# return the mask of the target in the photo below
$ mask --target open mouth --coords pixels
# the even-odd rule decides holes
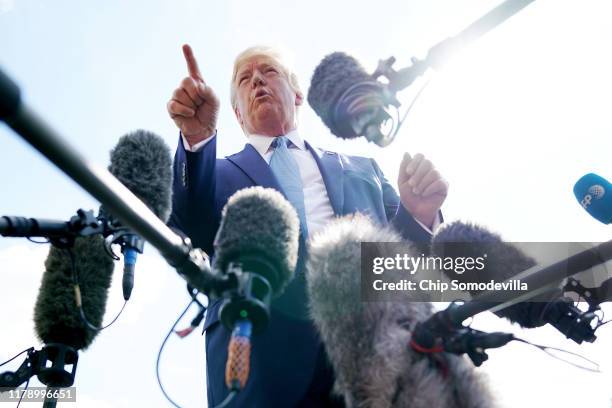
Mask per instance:
[[[270,96],[270,95],[267,91],[263,90],[258,90],[255,95],[254,99],[258,99],[262,97]]]

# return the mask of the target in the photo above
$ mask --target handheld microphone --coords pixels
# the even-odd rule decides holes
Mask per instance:
[[[151,132],[143,130],[137,130],[121,137],[118,143],[110,152],[110,163],[108,170],[123,184],[149,207],[157,217],[166,223],[171,212],[172,172],[172,160],[170,150],[161,137]],[[134,271],[138,253],[142,253],[144,242],[136,235],[127,231],[120,235],[119,241],[124,257],[123,294],[125,301],[130,298],[134,283]]]
[[[226,368],[226,386],[233,391],[244,388],[248,377],[251,333],[257,334],[265,328],[269,319],[269,306],[272,297],[279,295],[293,278],[298,256],[299,221],[296,211],[286,199],[277,191],[257,186],[240,190],[230,197],[222,212],[222,220],[214,242],[215,254],[214,267],[220,274],[232,277],[236,282],[234,288],[221,294],[225,300],[218,312],[222,323],[232,331],[228,352],[228,360]]]
[[[438,368],[423,355],[412,349],[409,344],[417,323],[425,320],[434,313],[431,303],[410,301],[415,297],[408,297],[406,302],[363,301],[361,294],[361,242],[380,242],[383,247],[386,243],[401,242],[401,238],[395,231],[377,226],[365,216],[357,214],[332,221],[328,226],[311,238],[308,251],[307,278],[310,311],[316,327],[320,333],[336,377],[335,389],[343,395],[347,406],[413,407],[490,406],[492,399],[484,381],[465,359],[446,353],[441,354],[447,369],[446,376],[440,375]],[[394,275],[388,278],[390,282],[401,279],[403,272],[386,271]],[[412,256],[417,256],[422,252],[414,246]]]
[[[334,135],[344,139],[349,139],[364,136],[370,141],[382,146],[386,145],[390,142],[381,131],[381,126],[391,117],[385,108],[390,104],[399,107],[399,102],[387,91],[385,86],[366,73],[364,69],[356,59],[342,52],[335,52],[326,56],[316,68],[312,77],[307,99],[312,108]]]
[[[593,173],[589,173],[580,178],[574,186],[573,190],[576,198],[580,204],[592,217],[605,224],[612,224],[612,184],[602,177]]]

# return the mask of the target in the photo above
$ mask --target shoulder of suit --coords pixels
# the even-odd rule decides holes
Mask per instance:
[[[329,150],[316,147],[313,148],[321,153],[321,154],[334,155],[338,156],[343,159],[354,160],[358,160],[369,161],[373,160],[372,158],[361,156],[350,155]]]
[[[231,159],[236,157],[244,153],[244,151],[250,146],[248,143],[244,145],[243,149],[235,153],[226,156],[222,159]]]

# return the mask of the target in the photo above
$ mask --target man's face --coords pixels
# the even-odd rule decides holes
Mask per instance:
[[[291,86],[288,79],[281,69],[278,62],[266,56],[253,56],[243,61],[238,68],[235,80],[236,94],[236,104],[235,113],[243,129],[250,134],[262,134],[272,136],[283,135],[296,128],[296,107],[301,105],[303,98],[301,93],[295,91]]]

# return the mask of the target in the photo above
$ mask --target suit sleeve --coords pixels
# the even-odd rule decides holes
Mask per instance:
[[[173,164],[174,179],[173,184],[173,209],[168,223],[170,227],[177,229],[190,238],[195,246],[201,248],[207,253],[212,254],[212,245],[217,223],[215,219],[214,202],[216,183],[216,136],[201,149],[195,152],[186,151],[180,136]]]
[[[394,187],[389,182],[375,161],[372,159],[372,165],[376,174],[380,180],[383,194],[383,200],[387,219],[390,223],[400,234],[404,239],[419,243],[428,244],[431,240],[432,234],[420,225],[410,213],[404,208]]]

